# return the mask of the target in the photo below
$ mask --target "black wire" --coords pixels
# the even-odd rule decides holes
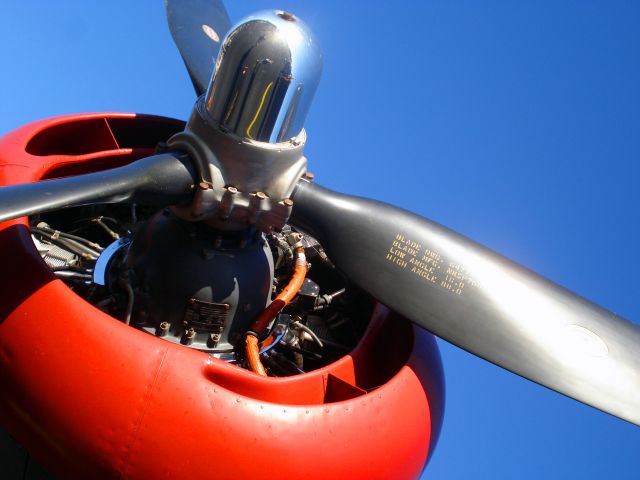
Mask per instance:
[[[76,235],[70,234],[65,232],[57,231],[51,228],[33,227],[32,226],[31,231],[43,234],[48,234],[53,235],[57,232],[59,236],[75,240],[91,248],[95,248],[95,245],[98,245],[99,248],[103,248],[96,243],[90,241],[85,238]]]

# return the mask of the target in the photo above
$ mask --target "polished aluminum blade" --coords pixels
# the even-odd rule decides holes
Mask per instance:
[[[118,203],[128,201],[156,207],[180,204],[191,200],[197,179],[193,167],[184,154],[171,152],[155,155],[138,160],[125,166],[97,172],[24,184],[20,184],[0,187],[0,222],[24,216],[77,206],[105,203]]]
[[[222,1],[216,0],[166,0],[166,11],[167,19],[171,33],[186,66],[198,96],[205,92],[211,78],[221,42],[231,25],[228,15]]]
[[[380,202],[336,193],[302,180],[293,197],[295,203],[291,220],[293,225],[314,235],[321,243],[336,266],[354,282],[379,300],[420,326],[470,352],[531,380],[640,426],[640,327],[543,278],[531,271],[444,227],[409,212]]]

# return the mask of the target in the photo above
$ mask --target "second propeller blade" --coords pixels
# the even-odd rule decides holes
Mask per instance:
[[[640,328],[633,324],[444,227],[399,208],[371,200],[339,194],[302,180],[293,197],[295,203],[291,223],[318,238],[337,267],[364,290],[421,327],[477,355],[524,377],[631,422],[640,425]]]
[[[220,42],[231,26],[229,18],[222,2],[218,0],[166,0],[166,11],[167,19],[171,33],[186,66],[198,96],[205,92],[212,74],[216,58],[220,48]]]

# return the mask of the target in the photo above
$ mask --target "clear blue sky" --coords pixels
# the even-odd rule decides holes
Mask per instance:
[[[325,72],[307,124],[309,164],[319,183],[340,190],[381,199],[425,215],[465,234],[629,319],[640,320],[640,82],[640,4],[632,1],[430,2],[230,2],[232,21],[259,8],[287,8],[311,25],[325,50]],[[192,88],[165,26],[163,1],[64,2],[9,0],[0,5],[0,134],[34,119],[65,113],[87,111],[132,111],[186,118],[194,101]],[[640,429],[532,384],[440,341],[447,383],[446,415],[440,442],[424,478],[438,479],[542,479],[640,479]]]

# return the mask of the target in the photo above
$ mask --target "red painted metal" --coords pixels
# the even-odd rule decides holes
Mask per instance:
[[[438,351],[432,336],[378,305],[367,333],[353,352],[321,370],[286,378],[263,378],[197,351],[162,340],[120,323],[81,299],[50,273],[34,248],[25,218],[0,224],[0,423],[53,473],[66,478],[367,478],[413,478],[419,475],[436,438],[442,414],[442,378]],[[23,127],[0,139],[0,185],[23,183],[117,166],[149,154],[156,141],[182,128],[181,122],[164,118],[129,114],[84,114],[52,118]]]

